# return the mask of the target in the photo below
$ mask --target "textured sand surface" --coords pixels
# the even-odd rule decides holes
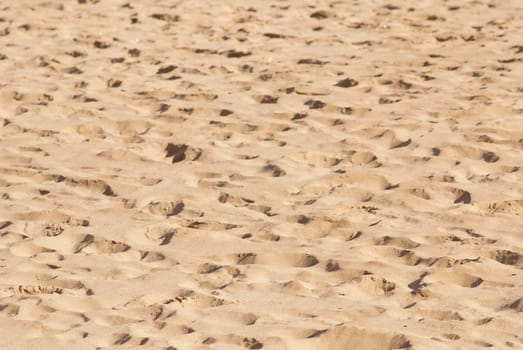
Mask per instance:
[[[523,349],[523,29],[523,4],[520,0],[480,1],[263,1],[72,0],[68,1],[0,0],[0,349],[379,349]]]

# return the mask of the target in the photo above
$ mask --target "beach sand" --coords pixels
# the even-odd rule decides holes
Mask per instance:
[[[523,5],[519,0],[493,1],[230,1],[102,0],[58,1],[0,1],[0,349],[379,349],[523,349]]]

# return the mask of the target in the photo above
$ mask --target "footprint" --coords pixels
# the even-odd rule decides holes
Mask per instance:
[[[352,164],[362,166],[373,167],[377,167],[381,164],[377,161],[377,157],[374,153],[366,151],[355,151],[351,156],[350,161],[351,159]]]
[[[233,196],[225,192],[221,192],[217,200],[221,203],[228,203],[234,206],[235,207],[243,207],[251,205],[252,204],[256,202],[247,198],[241,197]]]
[[[349,78],[346,78],[339,81],[335,84],[335,86],[340,87],[347,88],[356,86],[360,83],[359,82],[353,79]]]
[[[172,239],[176,234],[177,230],[173,228],[167,227],[149,227],[146,232],[145,235],[148,239],[158,243],[161,246],[170,244]]]
[[[111,45],[111,44],[107,42],[99,41],[95,41],[93,44],[94,47],[100,49],[106,49],[112,46]]]
[[[123,345],[130,341],[132,338],[132,336],[127,333],[116,333],[118,334],[113,334],[114,341],[112,343],[113,346],[119,345]]]
[[[225,117],[223,116],[228,116],[234,113],[233,111],[226,109],[221,109],[219,113],[220,116]]]
[[[279,98],[274,96],[268,95],[262,95],[260,96],[259,96],[255,99],[261,104],[275,104],[277,103]]]
[[[176,215],[182,212],[185,206],[183,201],[179,201],[173,202],[174,201],[165,202],[161,202],[151,201],[147,206],[150,213],[157,215],[165,216],[167,217]]]
[[[83,71],[75,66],[71,67],[64,69],[64,72],[68,74],[76,75],[84,73],[83,72]]]
[[[386,235],[376,240],[375,244],[378,245],[387,245],[396,246],[405,249],[411,249],[416,248],[420,246],[420,244],[414,241],[409,238],[401,237],[394,237],[388,236]]]
[[[264,172],[268,172],[270,173],[272,177],[278,177],[285,176],[286,174],[285,170],[274,164],[272,164],[270,163],[263,167],[262,171]]]
[[[295,113],[291,119],[292,121],[301,120],[307,117],[307,113]]]
[[[178,15],[174,15],[163,13],[156,13],[149,16],[151,17],[151,18],[162,21],[169,22],[177,22],[180,20],[180,16]]]
[[[394,149],[403,147],[407,146],[411,143],[411,139],[403,140],[398,139],[395,133],[388,129],[380,133],[372,138],[378,139],[380,143],[384,146],[389,149]]]
[[[498,156],[493,152],[487,152],[489,151],[482,153],[482,158],[485,162],[489,163],[493,163],[498,161],[499,160],[499,156]]]
[[[263,343],[259,341],[255,338],[244,338],[242,341],[243,346],[248,349],[250,350],[254,350],[261,349],[264,347]]]
[[[128,52],[131,57],[138,57],[140,56],[141,52],[139,49],[135,48],[131,49],[129,49]]]
[[[209,221],[211,220],[206,221],[188,220],[184,220],[181,226],[193,229],[198,229],[209,230],[214,231],[229,230],[241,227],[241,225],[226,223],[215,221]]]
[[[315,100],[309,99],[303,104],[309,107],[309,109],[321,109],[325,107],[326,105],[327,104],[319,100]]]
[[[45,224],[42,230],[45,235],[49,237],[54,237],[59,235],[63,233],[64,229],[60,224],[52,223],[48,223],[50,224]]]
[[[131,248],[128,244],[121,242],[110,240],[102,239],[104,240],[101,240],[95,241],[95,246],[97,251],[104,254],[113,254],[127,251]]]
[[[0,313],[5,315],[9,317],[14,317],[18,315],[19,313],[20,308],[19,306],[14,304],[9,303],[7,304],[0,304]],[[0,292],[1,294],[1,289]]]
[[[401,100],[402,99],[395,95],[392,95],[388,96],[383,96],[379,98],[378,103],[381,104],[392,104],[400,102]]]
[[[163,254],[158,252],[150,251],[141,252],[141,255],[140,260],[146,262],[155,262],[164,261],[166,258],[167,257]]]
[[[119,135],[129,136],[142,135],[147,134],[153,125],[147,121],[132,119],[128,120],[121,120],[116,123],[115,128]]]
[[[376,295],[376,296],[388,294],[392,293],[396,288],[396,284],[382,277],[374,275],[364,275],[356,277],[353,281],[359,284],[358,285],[362,290],[371,295]]]
[[[322,61],[318,59],[305,58],[303,59],[299,59],[297,62],[297,64],[302,64],[319,65],[324,65],[328,63],[327,61]]]
[[[157,70],[156,74],[164,74],[169,73],[176,69],[178,67],[174,65],[169,65],[167,66],[162,67]]]
[[[312,18],[320,20],[329,18],[334,16],[331,13],[324,10],[317,10],[310,14],[309,17]]]
[[[306,268],[311,267],[316,265],[320,262],[314,255],[308,254],[298,254],[294,253],[290,254],[258,254],[256,261],[256,263],[261,264],[280,266],[285,266],[301,268]]]
[[[306,335],[303,341],[303,346],[318,349],[408,349],[413,347],[406,335],[389,332],[387,333],[370,329],[364,329],[350,326],[341,325],[330,328],[318,330],[309,331]],[[296,348],[300,348],[300,343],[296,342]]]
[[[168,143],[164,148],[165,154],[165,158],[171,158],[171,162],[174,164],[182,161],[188,159],[192,161],[195,161],[199,159],[202,153],[202,151],[198,149],[193,148],[185,144],[180,144]]]
[[[0,230],[5,228],[13,224],[12,223],[11,221],[3,220],[5,221],[0,221]]]
[[[96,136],[101,138],[105,137],[103,128],[97,124],[93,122],[89,123],[85,123],[80,125],[76,128],[76,132],[81,135],[90,136]]]
[[[103,195],[112,197],[116,195],[111,188],[105,181],[96,179],[95,180],[91,179],[79,178],[68,177],[64,177],[65,184],[72,187],[78,187],[86,189],[103,194]]]
[[[271,39],[283,39],[287,37],[286,35],[275,33],[264,33],[263,35]]]
[[[434,282],[451,283],[460,286],[470,288],[475,288],[481,285],[484,281],[481,277],[475,276],[468,273],[458,266],[449,269],[441,270],[437,271],[427,277],[427,282]]]
[[[226,56],[228,58],[239,58],[247,56],[250,56],[252,53],[249,51],[240,51],[232,49],[233,50],[228,50],[221,53],[221,54]]]
[[[431,198],[430,194],[423,188],[419,187],[421,188],[413,188],[408,190],[408,191],[410,194],[423,199],[426,200],[430,200]]]
[[[520,299],[517,299],[511,303],[507,304],[502,307],[502,309],[509,309],[518,312],[523,312],[523,298],[518,298]]]
[[[73,249],[73,253],[76,254],[81,252],[84,248],[88,246],[94,242],[94,237],[92,234],[88,234],[84,236],[81,241],[74,245]]]
[[[122,86],[122,81],[117,79],[112,79],[112,78],[108,80],[107,81],[107,87],[112,88],[116,88]]]
[[[217,271],[222,268],[222,267],[223,266],[210,263],[204,263],[197,268],[197,272],[200,274],[210,274]]]
[[[478,205],[482,210],[487,212],[490,214],[499,213],[515,215],[520,215],[523,211],[523,199],[513,200],[500,201],[488,203],[479,203]]]
[[[328,153],[310,152],[299,152],[299,153],[291,155],[290,158],[296,161],[305,163],[312,166],[316,166],[320,165],[324,167],[329,167],[338,165],[343,162],[342,157],[334,157]]]
[[[461,189],[453,188],[450,190],[456,195],[456,199],[454,201],[455,204],[462,203],[466,204],[470,204],[471,202],[471,196],[470,192]]]
[[[340,270],[340,267],[338,262],[337,261],[329,260],[326,265],[325,270],[328,272],[334,272]]]
[[[492,253],[491,252],[491,257],[498,262],[505,265],[518,266],[523,266],[523,255],[509,250],[497,250]]]
[[[243,265],[250,264],[254,264],[256,260],[256,254],[252,253],[240,253],[239,255],[238,253],[238,258],[236,262],[236,264]]]
[[[21,257],[32,258],[42,253],[51,253],[55,252],[55,250],[47,248],[37,245],[32,242],[28,241],[22,241],[13,245],[8,249],[13,255]]]
[[[62,294],[64,289],[53,286],[33,285],[19,285],[15,287],[6,287],[0,288],[0,295],[3,296],[26,295],[53,294]]]
[[[431,319],[441,321],[463,321],[464,319],[458,312],[449,310],[440,310],[431,309],[427,310],[419,310],[418,312],[424,317],[428,319]]]

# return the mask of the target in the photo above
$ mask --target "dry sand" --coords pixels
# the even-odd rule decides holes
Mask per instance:
[[[105,0],[63,1],[3,0],[0,9],[0,349],[407,349],[523,349],[523,308],[523,4],[518,0],[488,1],[209,1]]]

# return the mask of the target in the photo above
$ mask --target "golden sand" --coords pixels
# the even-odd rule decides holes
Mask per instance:
[[[57,1],[0,1],[0,349],[337,349],[523,349],[523,36],[522,1],[311,1],[229,1],[103,0]]]

